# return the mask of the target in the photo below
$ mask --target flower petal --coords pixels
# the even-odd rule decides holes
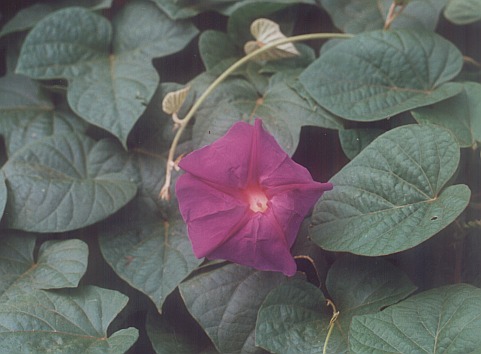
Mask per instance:
[[[265,213],[253,213],[252,217],[245,223],[245,225],[234,234],[224,243],[206,256],[213,259],[225,259],[240,264],[253,267],[260,270],[281,272],[288,276],[294,275],[297,267],[293,257],[290,252],[291,245],[286,242],[283,231],[279,226],[275,217],[271,212]]]
[[[208,146],[193,152],[182,159],[179,166],[187,172],[179,178],[176,188],[181,213],[188,226],[188,231],[196,256],[227,260],[262,270],[279,271],[290,276],[296,273],[296,264],[290,252],[290,248],[295,241],[301,222],[323,192],[332,188],[332,184],[314,182],[307,169],[291,160],[271,135],[262,128],[262,120],[256,119],[254,126],[241,122],[236,123],[225,136]]]
[[[224,187],[240,189],[245,188],[247,181],[253,135],[253,126],[243,122],[238,122],[222,137],[213,143],[187,155],[180,161],[179,166],[185,171],[199,178]]]
[[[256,163],[259,173],[258,177],[261,185],[267,187],[291,184],[296,184],[305,183],[310,184],[315,183],[307,169],[293,161],[282,149],[272,135],[263,129],[261,119],[256,119],[254,128],[256,139],[259,143],[257,150]]]
[[[179,206],[181,214],[188,227],[188,234],[192,244],[194,252],[197,258],[203,258],[224,242],[243,224],[248,216],[249,206],[244,202],[239,200],[232,196],[221,191],[189,174],[184,174],[177,179],[176,188],[176,194],[179,201]]]

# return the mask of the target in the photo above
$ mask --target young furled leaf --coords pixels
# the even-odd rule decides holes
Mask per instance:
[[[278,24],[270,20],[263,18],[261,18],[254,21],[251,26],[251,33],[256,39],[256,41],[250,41],[245,44],[244,49],[247,55],[255,50],[263,46],[287,37],[280,31],[280,28]],[[291,43],[285,43],[257,56],[256,60],[264,61],[288,58],[300,55],[295,46]]]

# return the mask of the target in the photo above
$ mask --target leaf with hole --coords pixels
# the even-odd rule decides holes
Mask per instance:
[[[97,142],[85,136],[71,133],[44,138],[17,151],[2,168],[6,177],[8,194],[5,222],[9,228],[40,232],[61,232],[85,227],[103,219],[115,212],[133,198],[137,191],[135,170],[131,167],[121,146],[109,138]]]
[[[479,330],[481,326],[481,289],[465,284],[457,284],[425,291],[386,309],[380,313],[354,317],[350,329],[349,338],[351,353],[383,352],[396,353],[414,353],[418,352],[429,353],[479,353],[481,346],[481,339]]]
[[[16,72],[38,79],[66,78],[69,83],[67,96],[69,104],[76,113],[89,122],[105,129],[115,135],[125,145],[129,133],[150,100],[159,83],[159,77],[151,62],[153,58],[165,56],[181,50],[198,32],[190,23],[172,21],[152,3],[147,2],[133,1],[123,7],[113,20],[113,27],[104,17],[83,8],[69,8],[55,12],[38,23],[28,35],[22,47]]]
[[[393,129],[377,138],[338,173],[331,180],[334,186],[333,190],[325,193],[315,206],[312,219],[311,239],[323,248],[332,251],[342,251],[371,256],[384,255],[399,252],[415,246],[428,239],[447,226],[466,208],[470,198],[470,189],[465,185],[449,185],[460,159],[460,149],[454,137],[446,130],[432,125],[428,126],[408,125]]]
[[[445,39],[431,32],[410,30],[390,30],[364,33],[338,44],[324,53],[301,74],[300,80],[312,97],[324,108],[343,118],[358,121],[373,121],[387,118],[402,112],[444,100],[457,94],[462,90],[462,84],[450,82],[460,71],[463,64],[462,55],[456,47]]]

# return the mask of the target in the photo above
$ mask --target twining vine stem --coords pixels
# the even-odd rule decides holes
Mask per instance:
[[[328,333],[327,333],[323,348],[323,354],[327,354],[327,348],[330,337],[336,321],[340,313],[336,308],[335,304],[330,300],[328,299],[325,301],[327,302],[327,306],[331,306],[333,310],[333,314],[329,323]]]
[[[237,69],[260,54],[283,44],[301,41],[319,39],[345,39],[353,37],[349,34],[339,33],[312,33],[310,34],[306,34],[284,38],[274,41],[264,45],[243,57],[233,64],[227,69],[215,80],[209,86],[197,100],[183,119],[177,119],[176,122],[179,126],[170,148],[167,161],[166,170],[165,182],[160,192],[160,197],[165,200],[170,200],[170,187],[172,175],[172,171],[176,165],[174,158],[175,152],[182,133],[192,118],[199,107],[218,85]]]

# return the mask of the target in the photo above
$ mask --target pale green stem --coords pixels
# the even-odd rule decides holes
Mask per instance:
[[[226,70],[215,80],[210,85],[197,100],[186,115],[181,121],[180,126],[175,135],[169,151],[166,169],[166,176],[165,183],[160,192],[160,198],[168,200],[170,197],[169,189],[170,188],[172,168],[174,167],[174,157],[177,146],[184,129],[192,118],[199,107],[218,85],[237,69],[260,54],[285,43],[289,43],[308,40],[321,39],[334,39],[332,38],[344,39],[351,38],[353,35],[341,33],[313,33],[311,34],[307,34],[284,38],[270,43],[263,46],[248,54],[233,64]]]
[[[325,354],[327,353],[327,349],[328,343],[334,327],[336,321],[339,315],[339,311],[336,310],[336,307],[332,301],[328,299],[327,301],[327,305],[332,307],[333,309],[333,314],[331,319],[329,325],[328,333],[327,333],[323,348],[323,354]]]

